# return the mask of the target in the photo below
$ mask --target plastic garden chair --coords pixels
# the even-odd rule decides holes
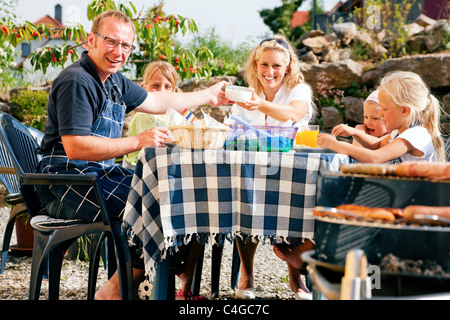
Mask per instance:
[[[8,153],[5,148],[4,144],[0,140],[0,180],[3,184],[8,192],[8,194],[5,198],[6,203],[10,205],[11,207],[10,215],[4,232],[2,248],[1,260],[0,275],[4,272],[9,251],[12,234],[17,216],[27,211],[23,198],[20,192],[20,185],[14,170],[12,161]],[[43,133],[32,127],[26,126],[27,130],[33,135],[36,142],[39,144],[43,137]]]
[[[133,299],[132,280],[132,271],[131,258],[126,237],[121,231],[121,221],[111,221],[108,214],[98,179],[95,175],[43,174],[34,173],[39,160],[36,141],[25,126],[8,114],[0,112],[0,138],[11,159],[17,178],[20,183],[20,190],[28,211],[31,217],[31,222],[34,229],[34,243],[31,272],[29,298],[34,300],[39,298],[40,291],[43,274],[48,262],[49,286],[49,299],[59,299],[59,282],[63,258],[66,250],[75,240],[84,235],[105,233],[111,238],[114,245],[114,251],[118,268],[122,300]],[[102,222],[91,222],[79,219],[67,220],[50,218],[39,204],[34,187],[36,185],[83,185],[93,187],[101,212]]]

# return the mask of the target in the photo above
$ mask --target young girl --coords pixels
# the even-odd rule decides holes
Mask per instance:
[[[389,133],[386,128],[385,121],[382,117],[378,116],[381,109],[381,105],[379,104],[378,95],[379,91],[377,90],[370,94],[367,98],[364,103],[364,124],[355,126],[355,128],[361,130],[367,134],[379,138],[384,136]],[[354,145],[360,146],[360,145],[355,138],[353,142]]]
[[[305,82],[304,77],[299,67],[299,62],[296,54],[292,47],[286,39],[280,35],[276,35],[275,37],[263,40],[252,52],[247,62],[245,77],[249,85],[254,91],[251,101],[247,103],[236,103],[232,108],[233,115],[244,117],[254,125],[285,126],[291,126],[294,121],[298,125],[307,125],[312,118],[314,111],[312,100],[312,91],[309,85]],[[304,244],[288,248],[282,245],[273,246],[276,255],[287,262],[289,273],[289,283],[296,299],[311,300],[311,294],[301,279],[299,271],[302,263],[299,257],[303,251],[311,250],[313,245],[309,239],[305,239]],[[257,242],[248,241],[246,243],[236,236],[237,245],[241,261],[240,274],[236,298],[243,299],[255,299],[254,288],[253,261],[257,246]]]
[[[171,91],[182,92],[177,86],[178,76],[176,71],[172,65],[164,61],[154,61],[148,64],[144,72],[142,85],[148,92],[165,91]],[[193,278],[193,274],[197,259],[202,247],[196,240],[193,240],[190,246],[181,248],[185,255],[188,254],[188,257],[182,265],[181,269],[177,275],[181,281],[181,289],[176,295],[176,300],[203,299],[203,297],[197,297],[193,296],[190,290]],[[141,113],[137,112],[130,121],[128,132],[129,136],[137,135],[143,131],[148,129],[162,132],[167,142],[168,126],[164,115],[153,115],[145,113]],[[134,169],[136,164],[139,151],[137,151],[124,156],[123,166]],[[162,143],[156,142],[150,146],[159,147]],[[144,270],[140,270],[143,278]]]
[[[165,91],[182,92],[177,86],[178,76],[176,71],[172,65],[164,61],[154,61],[149,63],[144,71],[143,80],[141,84],[148,92]],[[149,128],[156,128],[152,130],[160,130],[167,134],[168,132],[165,128],[169,126],[164,115],[154,115],[146,113],[137,112],[132,118],[128,126],[128,136],[134,136]],[[125,155],[123,161],[123,166],[127,168],[134,169],[136,164],[139,151],[135,151],[135,152]],[[156,144],[148,146],[161,146]],[[167,138],[165,142],[169,142]]]
[[[386,121],[386,129],[392,132],[390,136],[381,139],[367,135],[360,130],[343,125],[333,128],[332,135],[323,133],[318,135],[318,143],[319,147],[331,149],[336,152],[348,155],[357,161],[365,163],[383,163],[387,162],[394,163],[405,161],[444,161],[445,156],[443,139],[439,127],[439,120],[441,111],[439,102],[430,92],[428,87],[418,75],[412,72],[398,71],[387,74],[381,81],[378,98],[382,108],[379,115]],[[337,135],[352,136],[365,148],[354,146],[348,143],[336,140]]]

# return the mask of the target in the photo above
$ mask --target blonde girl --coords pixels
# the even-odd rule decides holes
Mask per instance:
[[[147,65],[143,75],[143,80],[141,84],[148,92],[166,91],[183,92],[177,87],[178,75],[174,67],[166,61],[153,61]],[[181,270],[177,274],[181,281],[181,288],[176,295],[176,300],[186,300],[204,298],[202,297],[194,297],[190,289],[193,279],[193,274],[198,255],[199,255],[202,247],[195,239],[191,244],[190,248],[183,249],[188,251],[188,258],[182,264]],[[129,124],[128,135],[136,135],[145,130],[150,128],[153,130],[167,130],[168,125],[164,115],[154,115],[138,112],[133,117]],[[124,157],[124,166],[134,168],[138,157],[139,151],[129,154]],[[157,147],[158,145],[152,145]]]
[[[429,89],[420,76],[413,72],[397,71],[388,74],[381,80],[378,97],[382,108],[379,115],[386,120],[386,130],[392,131],[390,136],[380,139],[366,135],[359,130],[342,125],[333,128],[332,134],[318,134],[318,146],[348,155],[360,162],[383,163],[387,162],[396,163],[406,161],[445,161],[444,143],[439,129],[441,109],[438,100],[431,94]],[[336,140],[337,135],[352,136],[365,148],[358,147]]]
[[[174,67],[167,62],[159,60],[148,64],[144,71],[142,85],[148,92],[165,91],[183,92],[177,87],[178,75]],[[168,124],[164,115],[154,115],[137,111],[130,121],[128,128],[128,136],[134,136],[149,128],[155,128],[152,130],[164,130],[160,127],[168,128]],[[124,156],[123,161],[123,166],[133,170],[136,164],[139,151],[136,151]],[[156,144],[148,146],[153,147],[161,146]],[[168,137],[165,142],[170,142]]]

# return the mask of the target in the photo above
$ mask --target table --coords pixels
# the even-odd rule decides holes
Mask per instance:
[[[194,233],[203,241],[216,239],[215,235],[223,235],[231,241],[239,234],[249,235],[264,241],[279,242],[288,242],[293,239],[314,238],[314,219],[312,211],[315,205],[316,184],[319,171],[337,171],[341,165],[349,162],[350,158],[346,155],[330,153],[260,152],[253,151],[201,150],[174,148],[143,148],[140,152],[124,214],[124,222],[143,243],[145,270],[151,280],[155,274],[155,264],[165,259],[169,251],[186,243]]]

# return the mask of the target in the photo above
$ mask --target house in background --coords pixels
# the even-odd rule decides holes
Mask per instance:
[[[23,73],[24,81],[33,85],[38,86],[54,79],[62,69],[49,66],[45,75],[40,70],[35,71],[28,58],[31,52],[33,52],[39,48],[49,45],[52,46],[61,45],[66,42],[60,38],[59,34],[56,33],[52,38],[42,38],[42,41],[38,38],[30,41],[29,43],[25,41],[20,44],[16,49],[16,56],[15,60],[18,67],[23,65]],[[47,14],[47,15],[32,23],[36,25],[43,23],[47,25],[51,25],[56,28],[64,28],[65,27],[62,21],[62,5],[56,4],[54,11],[54,18]],[[82,51],[87,50],[87,46],[84,45],[76,48],[77,52],[81,56]],[[71,64],[70,58],[66,64],[66,66]]]
[[[291,25],[290,23],[291,28],[294,28],[298,26],[302,26],[306,23],[311,19],[309,11],[297,11],[295,12],[294,12],[292,17],[291,20]]]
[[[355,8],[364,7],[366,0],[348,0],[346,1],[337,1],[334,7],[327,14],[316,14],[316,28],[325,31],[335,23],[340,22],[346,22],[353,21],[352,13]],[[410,11],[407,19],[408,23],[413,21],[422,14],[436,20],[443,19],[450,19],[450,7],[449,0],[416,0],[413,5]],[[302,11],[298,11],[293,14],[291,21],[291,27],[302,25],[307,22],[306,17],[309,17],[309,12]],[[406,0],[395,0],[398,2],[402,2]]]

